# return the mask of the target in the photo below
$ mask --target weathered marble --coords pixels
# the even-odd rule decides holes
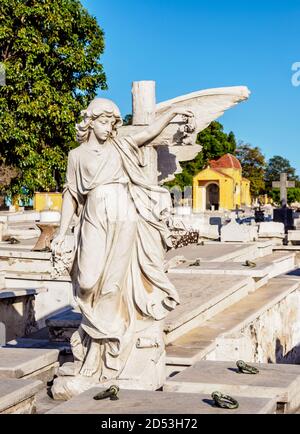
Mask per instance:
[[[217,262],[230,261],[241,262],[245,259],[243,258],[251,260],[254,259],[258,256],[258,250],[256,244],[232,244],[224,243],[213,242],[209,243],[205,243],[204,245],[191,245],[189,246],[171,250],[167,253],[166,258],[166,262],[176,256],[183,256],[189,260],[195,260],[199,258],[200,261],[211,262]]]
[[[7,378],[14,378],[18,379],[23,378],[32,378],[40,380],[45,384],[49,381],[51,381],[56,373],[58,368],[58,361],[59,351],[55,349],[18,348],[8,347],[2,347],[0,350],[0,379]]]
[[[226,225],[222,226],[221,231],[221,242],[247,242],[256,241],[258,237],[258,227],[244,224],[239,224],[234,220]]]
[[[281,411],[284,403],[284,412],[296,410],[300,405],[300,365],[268,364],[250,364],[259,369],[259,373],[255,375],[251,375],[239,374],[235,362],[211,361],[200,361],[171,378],[170,377],[162,389],[169,392],[192,393],[208,393],[212,390],[219,390],[223,393],[233,396],[246,396],[256,398],[270,398],[275,399],[280,406]]]
[[[255,259],[252,267],[250,262],[250,266],[247,266],[246,263],[229,261],[225,262],[210,262],[200,261],[198,266],[191,266],[193,261],[184,259],[184,257],[178,256],[176,261],[176,257],[168,263],[168,271],[173,274],[186,274],[209,275],[220,275],[245,276],[252,277],[255,281],[255,288],[257,289],[266,284],[271,278],[290,271],[296,267],[296,256],[291,252],[284,253],[286,252],[275,252],[270,255]]]
[[[47,288],[9,288],[8,287],[0,290],[0,318],[6,328],[7,338],[9,340],[29,334],[37,329],[34,304],[35,298],[39,293],[47,292]]]
[[[94,387],[67,402],[56,407],[47,414],[151,414],[252,414],[263,414],[274,413],[276,408],[276,401],[272,399],[243,397],[239,397],[239,408],[234,410],[221,409],[213,405],[210,394],[202,394],[162,392],[156,392],[132,390],[120,390],[118,395],[120,399],[115,401],[107,400],[97,401],[92,398],[101,390],[105,390],[98,387]]]
[[[167,349],[167,363],[175,367],[180,365],[189,366],[200,360],[233,360],[244,359],[252,362],[265,363],[269,361],[276,362],[287,361],[291,363],[298,363],[299,357],[299,343],[300,339],[299,326],[299,281],[285,277],[279,277],[270,280],[267,284],[238,302],[234,304],[204,323],[173,342]]]
[[[222,311],[229,306],[245,297],[248,293],[254,289],[254,283],[252,279],[245,277],[237,276],[233,277],[229,276],[219,276],[218,279],[211,275],[175,274],[169,273],[169,278],[178,290],[181,298],[181,303],[173,313],[172,311],[166,320],[164,329],[166,334],[166,342],[169,343],[196,327],[200,325]]]
[[[44,386],[41,381],[33,380],[0,379],[0,414],[31,414],[36,412],[36,395]]]

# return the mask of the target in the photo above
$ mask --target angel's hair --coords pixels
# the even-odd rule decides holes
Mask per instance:
[[[116,104],[111,101],[112,100],[101,98],[96,98],[92,100],[87,109],[81,112],[83,119],[79,124],[76,124],[76,137],[77,141],[81,144],[87,142],[89,138],[91,130],[91,123],[96,119],[101,116],[114,117],[112,136],[117,136],[117,129],[122,126],[123,123],[120,111]]]

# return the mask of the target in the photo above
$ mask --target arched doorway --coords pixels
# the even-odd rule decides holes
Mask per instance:
[[[209,210],[211,210],[213,206],[215,210],[219,210],[220,193],[219,189],[219,185],[215,183],[210,183],[206,188],[206,209]]]

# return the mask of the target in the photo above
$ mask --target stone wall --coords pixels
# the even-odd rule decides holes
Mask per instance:
[[[284,299],[265,312],[239,332],[232,334],[227,334],[218,339],[215,350],[207,356],[207,360],[219,360],[234,361],[241,359],[249,362],[266,363],[283,363],[300,364],[300,290],[296,290],[290,294]]]

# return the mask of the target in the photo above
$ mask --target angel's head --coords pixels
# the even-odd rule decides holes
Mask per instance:
[[[117,129],[123,124],[119,108],[110,100],[102,98],[95,98],[89,105],[87,109],[81,112],[83,119],[80,123],[76,125],[77,140],[80,144],[88,141],[92,131],[100,143],[104,143],[109,137],[113,137],[117,135]]]

